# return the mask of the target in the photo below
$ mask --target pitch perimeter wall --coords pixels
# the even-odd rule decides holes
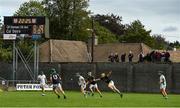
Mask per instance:
[[[113,80],[115,84],[121,91],[128,92],[145,92],[154,93],[159,92],[159,78],[158,74],[157,74],[159,70],[164,71],[164,75],[166,76],[167,84],[167,88],[168,92],[175,93],[180,93],[180,63],[168,64],[146,63],[107,63],[101,62],[99,63],[40,63],[39,66],[39,71],[43,71],[46,75],[49,80],[50,71],[49,73],[50,68],[55,68],[60,74],[61,75],[64,89],[69,90],[78,90],[79,88],[78,84],[77,83],[78,78],[75,77],[75,73],[79,73],[86,78],[87,76],[87,72],[91,71],[96,78],[99,78],[101,73],[103,72],[107,72],[111,70],[112,70],[112,74],[111,77]],[[12,65],[7,63],[4,63],[0,62],[0,77],[4,78],[7,80],[11,80],[12,78]],[[19,65],[16,74],[16,80],[31,80],[30,73],[29,74],[23,65],[19,63]],[[109,90],[104,82],[100,81],[98,83],[99,89],[105,91],[109,91]],[[30,64],[30,66],[33,71],[33,64]]]

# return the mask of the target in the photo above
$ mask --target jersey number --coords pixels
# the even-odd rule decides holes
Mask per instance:
[[[56,75],[51,76],[53,77],[53,79],[57,80],[58,78],[58,76]]]

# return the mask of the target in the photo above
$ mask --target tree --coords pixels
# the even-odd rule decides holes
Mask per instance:
[[[91,29],[92,21],[93,16],[92,18],[88,15],[91,13],[86,10],[88,6],[88,1],[86,0],[43,0],[42,3],[41,3],[37,1],[32,1],[23,3],[20,7],[19,10],[16,11],[15,15],[28,16],[38,16],[42,15],[42,13],[48,17],[50,22],[50,38],[55,39],[78,40],[79,40],[87,42],[87,41],[90,35],[91,37],[91,32],[89,31],[87,31],[87,29]],[[110,31],[100,26],[95,20],[94,22],[95,26],[97,35],[99,36],[101,44],[102,43],[106,42],[104,43],[114,42],[115,40],[114,34],[110,33]],[[24,48],[23,45],[22,48]],[[31,10],[36,10],[34,11]],[[19,44],[22,45],[24,44]]]
[[[15,12],[14,16],[46,16],[46,13],[44,8],[42,4],[41,3],[41,2],[33,0],[28,1],[30,2],[25,2],[22,4],[21,4],[19,9]]]
[[[178,48],[179,50],[180,46],[180,42],[178,41],[173,42],[169,43],[169,47],[174,48]]]
[[[164,37],[162,35],[158,34],[154,35],[153,34],[153,38],[155,39],[155,41],[154,49],[159,49],[160,50],[167,49],[168,46],[168,42],[166,42]]]
[[[122,17],[112,14],[110,15],[103,15],[97,14],[96,16],[95,14],[95,19],[98,23],[99,22],[100,25],[103,26],[109,30],[117,36],[118,39],[122,34],[123,36],[125,29],[125,25],[124,25],[120,22],[122,22]]]
[[[117,39],[115,34],[114,34],[106,28],[102,26],[99,25],[97,21],[95,24],[95,33],[97,37],[98,35],[98,41],[100,44],[111,43],[117,43],[118,41],[118,39]]]
[[[133,22],[129,25],[128,23],[126,26],[125,32],[123,36],[120,40],[121,41],[127,42],[138,43],[144,43],[151,47],[154,47],[155,39],[154,41],[153,37],[150,36],[151,30],[147,31],[139,20],[137,20]]]
[[[45,5],[45,8],[48,16],[50,20],[50,32],[51,38],[61,39],[76,40],[86,40],[87,38],[86,23],[84,22],[87,22],[89,18],[88,17],[88,13],[86,10],[88,6],[88,1],[86,0],[43,0],[43,5]]]

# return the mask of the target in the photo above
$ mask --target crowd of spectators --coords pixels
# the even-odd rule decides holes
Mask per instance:
[[[138,56],[138,62],[164,62],[168,63],[166,62],[171,62],[170,59],[170,53],[167,51],[161,52],[157,51],[153,51],[149,53],[148,52],[145,56],[142,51]],[[126,62],[126,53],[122,53],[119,58],[119,54],[117,52],[115,53],[110,53],[110,55],[108,57],[108,61],[113,62]],[[129,51],[129,54],[127,55],[128,59],[128,62],[133,62],[133,59],[134,55],[132,51]]]
[[[126,60],[126,53],[124,53],[119,57],[118,53],[113,54],[112,52],[108,57],[108,61],[113,62],[120,62],[120,58],[121,60],[121,62],[125,62]],[[131,61],[132,63],[134,55],[133,54],[131,50],[128,55],[128,59],[130,63]]]
[[[144,61],[151,62],[167,62],[165,63],[170,62],[171,62],[170,59],[170,53],[167,51],[160,52],[158,51],[153,51],[151,52],[146,54],[146,56],[144,56],[142,61],[139,59],[139,62],[144,62]]]

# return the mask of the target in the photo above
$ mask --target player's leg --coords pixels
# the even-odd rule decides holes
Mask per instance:
[[[167,99],[168,98],[167,95],[165,87],[164,89],[163,87],[162,91],[164,95],[165,98]]]
[[[123,95],[118,89],[117,89],[115,85],[113,87],[116,92],[121,96],[122,99]]]
[[[98,84],[95,84],[95,88],[98,93],[99,93],[100,97],[102,97],[102,94],[99,89],[97,85]]]
[[[81,87],[81,91],[85,98],[86,97],[87,97],[86,93],[83,87]]]
[[[165,87],[162,83],[160,86],[160,91],[164,98],[165,97],[166,97]]]
[[[113,87],[109,84],[108,83],[108,87],[114,92],[116,92]]]
[[[164,98],[164,96],[163,89],[161,87],[160,92]]]
[[[109,89],[110,88],[121,96],[122,99],[123,95],[119,90],[118,90],[114,84],[114,82],[112,80],[108,85]]]
[[[108,85],[108,87],[114,91],[115,92],[120,93],[120,91],[115,87],[117,86],[115,86],[113,81],[110,81]]]
[[[81,91],[84,95],[84,97],[87,97],[85,87],[86,89],[86,85],[81,85]]]
[[[66,98],[66,96],[64,91],[60,83],[58,85],[58,90],[63,94],[64,98],[65,100]]]
[[[93,97],[94,95],[93,85],[91,84],[90,83],[89,88],[92,94]]]
[[[58,97],[59,99],[60,97],[59,93],[57,87],[57,86],[55,86],[53,87],[53,91]]]
[[[40,84],[42,85],[40,86],[42,90],[42,96],[46,95],[45,94],[45,88],[44,90],[45,86],[44,84]]]
[[[43,85],[42,90],[42,95],[45,95],[45,90]]]

